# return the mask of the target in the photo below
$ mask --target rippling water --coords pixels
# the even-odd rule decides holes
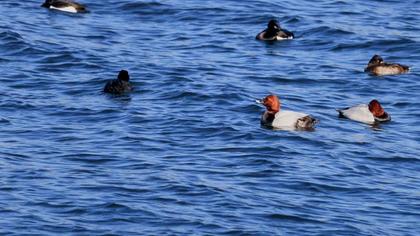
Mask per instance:
[[[42,1],[1,0],[0,5],[0,125],[0,233],[7,235],[62,235],[297,235],[420,235],[420,127],[420,85],[418,64],[420,60],[420,1],[291,1],[217,1],[175,0],[169,1],[83,0],[92,13],[75,15],[51,11],[39,7]],[[314,132],[273,131],[261,127],[259,121],[263,108],[254,103],[254,98],[261,98],[269,93],[279,94],[284,108],[307,112],[321,120]],[[373,98],[379,99],[393,118],[392,122],[375,127],[337,118],[336,108],[367,102]],[[398,76],[372,77],[362,71],[372,54],[380,54],[387,60],[409,65],[413,68],[409,74]],[[273,43],[258,42],[253,38],[273,18],[277,18],[285,28],[295,32],[296,40]],[[129,70],[136,90],[128,96],[117,97],[104,95],[101,91],[107,80],[114,79],[121,68]]]

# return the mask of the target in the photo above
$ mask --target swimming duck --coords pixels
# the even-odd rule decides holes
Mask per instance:
[[[103,91],[106,93],[117,94],[121,94],[132,91],[132,87],[130,83],[129,82],[129,76],[128,71],[124,70],[121,70],[118,75],[118,78],[114,80],[107,82],[107,84],[105,86]]]
[[[260,40],[273,41],[289,39],[293,39],[295,35],[291,32],[281,28],[279,24],[276,20],[270,20],[266,29],[258,34],[256,37],[256,39]]]
[[[409,67],[407,66],[395,63],[385,63],[381,56],[377,55],[374,55],[369,62],[366,68],[365,67],[365,72],[368,72],[374,75],[380,76],[383,75],[395,75],[399,74],[406,73],[409,71]]]
[[[263,114],[261,118],[261,124],[270,127],[284,129],[309,129],[313,128],[318,121],[309,115],[304,113],[297,112],[291,111],[280,110],[280,103],[279,98],[275,95],[269,95],[263,99],[257,101],[257,103],[263,104],[267,110]]]
[[[74,2],[70,0],[45,0],[45,1],[41,6],[46,8],[58,10],[73,13],[82,13],[87,12],[86,7],[83,5],[76,2]]]
[[[355,106],[337,110],[339,113],[339,117],[346,118],[360,122],[368,124],[372,124],[376,123],[389,121],[391,120],[391,116],[384,110],[379,102],[375,99],[368,104],[363,104]]]

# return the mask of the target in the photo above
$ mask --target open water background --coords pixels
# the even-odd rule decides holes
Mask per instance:
[[[420,59],[420,1],[368,1],[360,0],[338,1],[207,0],[134,1],[122,0],[82,1],[91,9],[89,14],[73,15],[40,8],[42,1],[0,0],[0,234],[5,235],[420,235],[420,99],[419,63]],[[270,93],[279,94],[283,108],[310,113],[321,121],[314,132],[273,131],[261,127],[259,120],[263,109],[253,101]],[[337,118],[336,108],[368,102],[374,98],[379,99],[393,118],[391,122],[375,127]],[[413,67],[409,75],[374,77],[364,74],[363,69],[373,54],[380,54],[388,61],[406,64]],[[273,43],[258,42],[254,38],[272,18],[278,19],[283,27],[296,33],[296,40]],[[128,69],[136,91],[123,97],[104,96],[101,91],[107,80],[114,79],[120,69]]]

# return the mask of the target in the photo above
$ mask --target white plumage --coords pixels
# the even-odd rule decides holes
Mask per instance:
[[[73,6],[60,7],[60,8],[52,6],[50,6],[50,9],[58,10],[71,13],[78,13],[77,9]]]
[[[360,104],[362,105],[359,105],[344,109],[338,111],[343,117],[360,122],[364,123],[371,124],[375,123],[375,118],[371,111],[369,110],[369,106],[365,104]]]
[[[275,118],[271,124],[272,127],[279,128],[296,128],[299,119],[303,118],[308,116],[308,114],[297,112],[285,110],[281,110],[275,114]]]

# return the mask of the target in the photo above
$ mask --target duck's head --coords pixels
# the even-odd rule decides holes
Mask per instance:
[[[368,104],[369,110],[374,116],[380,118],[378,117],[382,117],[387,114],[386,113],[379,102],[375,99],[371,101],[370,100],[369,106]]]
[[[371,59],[368,64],[368,66],[374,65],[378,65],[384,63],[384,61],[382,57],[378,55],[374,55]]]
[[[268,113],[274,114],[278,112],[280,109],[280,103],[279,98],[275,95],[269,95],[264,98],[265,99],[257,100],[258,103],[260,103],[266,107]]]
[[[278,21],[274,20],[270,20],[267,27],[268,27],[268,29],[274,30],[278,30],[280,29],[280,25],[279,25]]]
[[[128,82],[129,80],[129,76],[128,71],[124,70],[121,70],[118,75],[118,79],[124,81]]]

